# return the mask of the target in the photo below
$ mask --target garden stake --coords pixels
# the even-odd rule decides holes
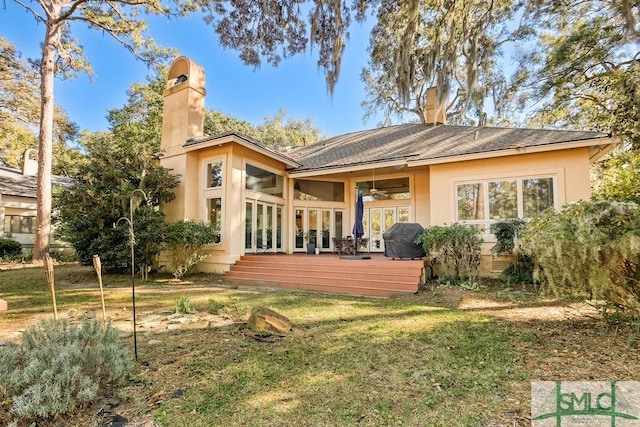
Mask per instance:
[[[55,293],[55,289],[53,261],[47,252],[44,257],[44,261],[43,262],[45,269],[47,281],[49,286],[52,298],[54,315],[55,320],[58,320],[57,306]]]
[[[103,317],[105,326],[107,322],[106,311],[104,296],[102,280],[101,273],[101,263],[99,255],[93,255],[93,263],[95,271],[97,275],[100,289],[102,307],[103,311]]]

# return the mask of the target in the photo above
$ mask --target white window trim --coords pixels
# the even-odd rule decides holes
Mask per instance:
[[[517,218],[523,219],[524,215],[524,203],[522,195],[523,181],[530,179],[541,179],[552,178],[553,202],[553,208],[557,211],[559,206],[558,175],[554,173],[547,173],[543,174],[536,174],[517,176],[510,176],[484,177],[481,179],[469,179],[454,181],[453,189],[454,193],[454,209],[453,214],[455,222],[468,225],[481,225],[485,227],[484,231],[482,234],[486,241],[495,241],[495,237],[490,232],[490,225],[502,221],[502,219],[492,219],[489,214],[490,205],[489,200],[488,184],[491,182],[504,181],[516,181],[517,207]],[[485,219],[477,220],[460,220],[458,217],[458,186],[466,184],[482,184],[482,189],[485,201],[484,212]]]
[[[208,217],[208,210],[209,200],[220,198],[221,202],[221,209],[222,213],[219,233],[220,233],[220,242],[210,244],[214,246],[219,246],[223,244],[224,240],[225,212],[225,200],[221,192],[220,195],[214,195],[208,196],[204,198],[204,204],[203,219],[207,224],[211,224],[210,220]]]
[[[201,167],[202,173],[201,184],[201,188],[206,192],[211,191],[222,190],[227,182],[227,162],[226,155],[219,156],[209,157],[202,159]],[[222,186],[218,187],[208,187],[208,178],[207,169],[208,165],[215,162],[222,162]]]
[[[245,192],[245,197],[257,200],[268,201],[275,203],[283,204],[287,197],[287,177],[285,173],[272,167],[252,159],[247,162],[246,158],[243,162],[242,179],[242,191]],[[251,190],[246,188],[247,170],[247,164],[264,170],[270,172],[283,178],[283,197],[271,195],[257,191]]]

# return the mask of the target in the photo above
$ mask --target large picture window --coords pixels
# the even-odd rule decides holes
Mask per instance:
[[[294,185],[294,199],[297,200],[323,201],[338,202],[344,202],[345,198],[344,183],[340,182],[320,181],[312,180],[296,179]]]
[[[476,182],[460,183],[456,184],[456,221],[476,226],[486,235],[490,234],[491,224],[508,219],[521,218],[530,218],[550,208],[556,208],[556,201],[554,181],[554,177],[533,177],[529,178],[516,178],[500,180],[485,180]]]
[[[246,189],[278,197],[283,197],[283,184],[284,180],[283,176],[246,163],[246,182],[245,187]]]

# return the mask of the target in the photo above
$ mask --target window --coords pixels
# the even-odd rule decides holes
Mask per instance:
[[[208,223],[215,227],[217,231],[217,235],[215,241],[218,245],[221,241],[222,219],[222,198],[219,197],[207,199],[207,219]]]
[[[323,201],[338,202],[344,202],[345,200],[344,183],[340,182],[321,181],[296,179],[294,185],[294,199],[297,200]]]
[[[404,177],[402,178],[397,178],[376,180],[356,182],[356,187],[362,192],[364,201],[389,200],[406,200],[410,199],[409,177]]]
[[[206,164],[206,188],[221,188],[223,185],[223,160],[217,160]]]
[[[523,180],[523,205],[524,217],[527,218],[532,217],[550,208],[554,207],[554,203],[553,178],[532,178]]]
[[[36,217],[32,216],[6,215],[4,221],[4,234],[35,234],[35,229]]]
[[[468,183],[457,183],[456,188],[456,220],[476,227],[485,233],[490,230],[491,224],[504,220],[516,218],[530,218],[550,208],[554,208],[556,201],[554,190],[554,177],[540,177],[538,178],[517,178],[501,180],[490,180]]]
[[[283,176],[274,173],[246,163],[246,179],[245,188],[254,191],[274,196],[282,197],[283,195],[284,180]]]

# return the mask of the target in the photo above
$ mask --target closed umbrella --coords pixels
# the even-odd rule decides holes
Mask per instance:
[[[361,239],[364,234],[363,221],[364,206],[362,192],[358,190],[357,193],[355,215],[355,221],[354,226],[352,232],[354,236],[355,246],[355,252],[357,256],[360,237]]]

